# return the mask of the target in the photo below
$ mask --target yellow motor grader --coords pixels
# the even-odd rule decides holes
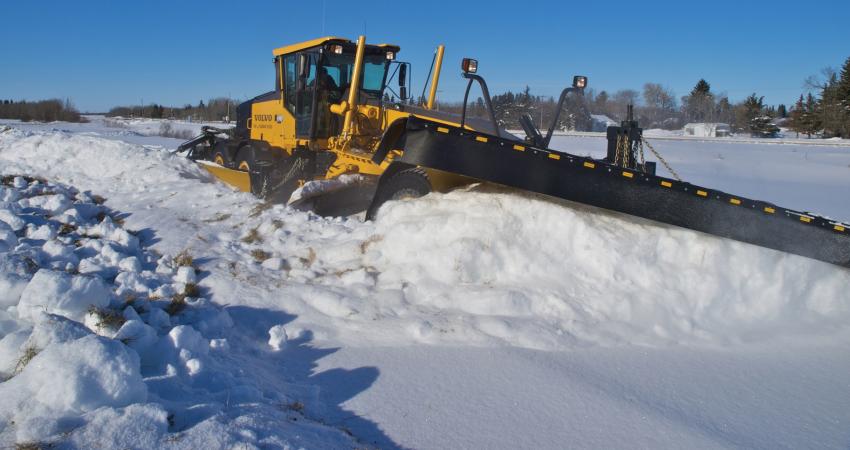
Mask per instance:
[[[582,95],[588,78],[575,75],[572,85],[562,90],[552,123],[544,133],[537,129],[528,115],[519,118],[526,136],[521,139],[499,128],[485,80],[477,74],[477,60],[462,59],[462,76],[468,80],[461,115],[436,110],[436,95],[443,65],[444,46],[437,47],[427,82],[430,88],[415,106],[408,96],[410,65],[397,59],[400,47],[388,44],[368,45],[362,35],[356,43],[343,38],[327,37],[274,49],[275,89],[238,105],[235,129],[204,128],[202,134],[178,147],[220,179],[246,192],[286,201],[294,190],[311,181],[353,179],[369,185],[366,218],[371,220],[386,201],[420,196],[465,184],[484,181],[556,197],[850,267],[850,226],[830,219],[656,175],[654,163],[644,159],[642,130],[632,118],[607,129],[607,157],[598,160],[548,148],[567,95]],[[467,118],[469,91],[476,82],[480,86],[487,118]]]

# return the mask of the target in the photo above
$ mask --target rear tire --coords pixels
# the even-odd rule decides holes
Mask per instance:
[[[432,191],[432,187],[426,172],[422,168],[416,167],[402,170],[390,176],[386,181],[381,183],[377,190],[373,201],[366,215],[366,220],[374,220],[380,207],[388,201],[408,200],[418,198],[426,195]]]

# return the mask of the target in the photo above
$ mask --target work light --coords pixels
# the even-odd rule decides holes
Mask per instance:
[[[586,87],[587,85],[587,77],[585,76],[574,76],[573,83],[573,87],[575,88],[582,89]]]
[[[477,60],[469,58],[464,58],[462,61],[462,69],[464,73],[473,73],[473,74],[477,72],[477,64],[478,64]]]

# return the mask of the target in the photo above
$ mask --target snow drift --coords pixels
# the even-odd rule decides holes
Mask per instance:
[[[0,230],[5,230],[0,251],[0,283],[3,287],[0,308],[0,446],[26,445],[49,446],[72,444],[78,448],[159,448],[167,442],[177,448],[226,447],[255,444],[277,448],[296,446],[340,448],[354,446],[352,438],[339,430],[306,420],[299,412],[280,407],[291,403],[285,383],[270,388],[242,375],[242,367],[232,364],[227,336],[234,323],[228,313],[201,296],[196,284],[198,275],[191,259],[159,255],[142,244],[136,234],[123,228],[121,214],[101,204],[102,198],[38,178],[5,176],[0,181]],[[294,424],[287,427],[272,426],[288,420]]]
[[[474,189],[389,205],[378,218],[375,237],[365,260],[379,270],[378,285],[406,285],[404,292],[411,303],[467,314],[480,322],[482,332],[511,339],[527,334],[539,334],[542,342],[594,342],[647,343],[701,341],[731,342],[798,332],[824,333],[847,322],[850,305],[846,290],[850,284],[850,272],[824,263],[687,230],[537,196]]]

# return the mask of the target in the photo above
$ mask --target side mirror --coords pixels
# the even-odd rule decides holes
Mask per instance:
[[[407,64],[402,63],[399,68],[398,77],[399,93],[401,100],[405,100],[408,98],[407,93],[407,85],[406,87],[407,79]]]
[[[588,80],[586,76],[574,76],[573,83],[573,87],[577,89],[583,89],[587,87],[587,82]]]

